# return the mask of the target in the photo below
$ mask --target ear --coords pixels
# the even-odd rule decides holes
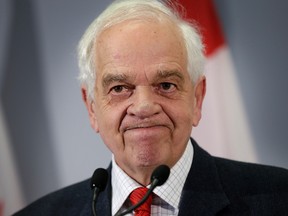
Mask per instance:
[[[98,134],[99,130],[98,124],[95,111],[95,102],[89,98],[88,92],[86,86],[82,85],[81,88],[82,98],[85,105],[87,109],[89,116],[90,124],[93,129],[94,129]]]
[[[194,96],[193,113],[193,125],[195,128],[198,124],[201,118],[202,106],[204,98],[206,91],[206,77],[204,76],[202,76],[197,82],[194,88]]]

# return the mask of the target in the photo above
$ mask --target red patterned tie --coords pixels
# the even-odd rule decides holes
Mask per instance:
[[[150,194],[150,195],[146,201],[140,206],[135,210],[135,216],[150,216],[151,212],[152,196],[152,194]],[[147,188],[143,187],[139,188],[138,188],[133,191],[132,192],[129,197],[130,200],[132,204],[133,205],[137,204],[144,196],[148,190]]]

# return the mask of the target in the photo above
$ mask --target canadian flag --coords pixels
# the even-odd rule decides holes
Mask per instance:
[[[0,216],[6,216],[10,215],[16,211],[23,207],[23,201],[21,192],[15,167],[12,152],[9,143],[8,139],[7,130],[5,126],[5,120],[2,111],[2,107],[0,102]]]
[[[193,129],[192,135],[197,141],[204,148],[211,154],[232,159],[247,161],[256,162],[256,155],[253,146],[253,140],[250,131],[248,121],[237,81],[235,69],[233,65],[229,49],[227,45],[212,1],[210,0],[180,0],[179,3],[185,8],[187,20],[191,21],[197,25],[202,35],[205,46],[207,60],[205,68],[205,73],[207,80],[207,90],[203,105],[202,118],[199,125]]]

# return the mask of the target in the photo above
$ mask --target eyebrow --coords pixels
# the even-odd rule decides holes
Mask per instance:
[[[106,74],[103,79],[102,81],[102,85],[104,88],[110,85],[111,83],[116,82],[126,82],[128,78],[128,76],[124,74]]]
[[[159,70],[158,72],[157,70],[157,74],[156,79],[163,79],[173,77],[177,77],[182,81],[184,81],[184,77],[182,73],[181,73],[177,70]]]

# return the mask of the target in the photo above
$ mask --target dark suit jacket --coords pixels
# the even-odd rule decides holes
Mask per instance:
[[[180,205],[179,216],[189,216],[236,215],[279,216],[288,216],[288,171],[284,169],[266,166],[244,163],[213,157],[198,146],[194,140],[192,140],[194,152],[193,164],[183,189]],[[32,216],[61,215],[76,216],[92,215],[91,207],[92,199],[92,193],[89,180],[73,185],[59,191],[46,196],[33,203],[14,215],[18,216],[27,215]],[[109,182],[106,188],[99,196],[97,204],[97,215],[102,216],[111,215],[111,182],[109,178]],[[110,166],[109,175],[111,170]]]

